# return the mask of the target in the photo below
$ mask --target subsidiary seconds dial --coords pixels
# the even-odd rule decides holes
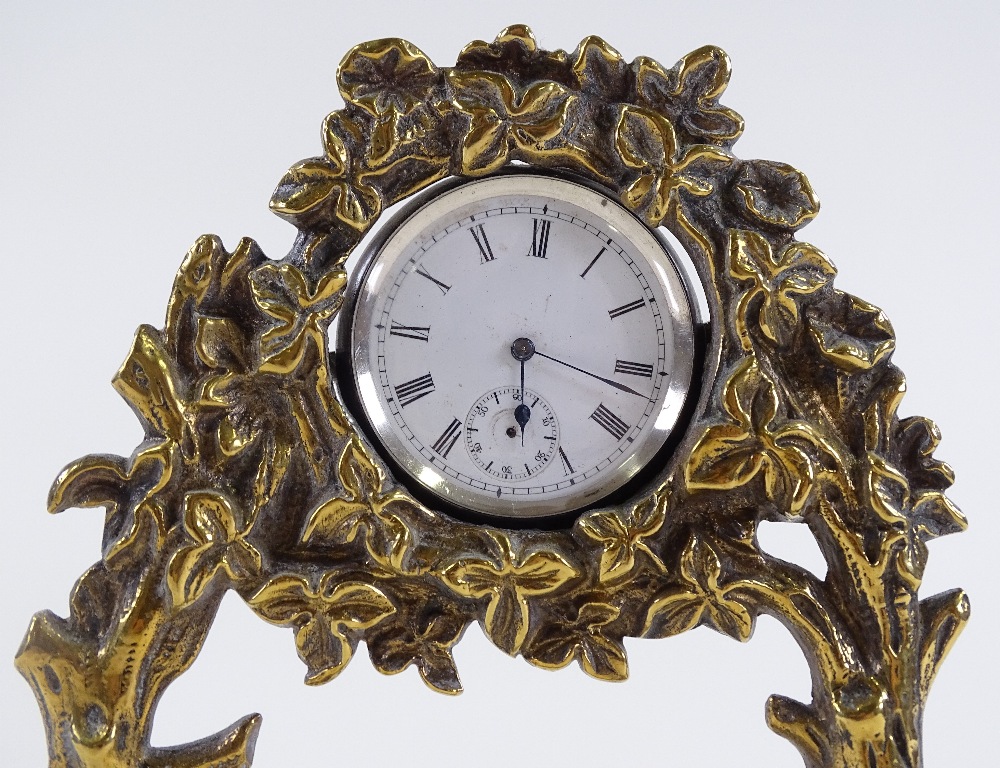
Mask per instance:
[[[529,390],[522,391],[519,387],[509,386],[495,389],[482,396],[469,411],[464,427],[466,445],[469,455],[482,472],[498,480],[522,482],[543,471],[557,454],[559,439],[558,422],[551,407],[540,396]],[[528,409],[528,418],[517,419],[521,407]],[[498,485],[498,494],[502,495],[502,488]]]
[[[675,429],[692,382],[694,331],[689,295],[671,254],[650,230],[616,202],[581,182],[523,172],[467,182],[422,199],[388,226],[356,274],[340,348],[353,350],[344,376],[370,435],[416,492],[427,492],[455,509],[508,518],[533,518],[583,509],[621,488],[650,462],[663,460],[662,449]]]

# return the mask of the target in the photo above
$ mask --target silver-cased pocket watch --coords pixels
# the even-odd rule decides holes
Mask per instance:
[[[415,492],[429,494],[453,510],[509,520],[537,519],[579,511],[623,489],[683,430],[685,405],[694,385],[698,317],[691,286],[675,252],[662,237],[597,187],[570,176],[519,171],[434,188],[401,211],[369,246],[355,272],[340,328],[340,380],[369,434]]]

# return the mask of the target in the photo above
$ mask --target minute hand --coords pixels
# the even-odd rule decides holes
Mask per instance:
[[[627,386],[612,380],[582,369],[541,352],[536,349],[535,354],[594,378],[619,390],[645,398],[647,396]]]

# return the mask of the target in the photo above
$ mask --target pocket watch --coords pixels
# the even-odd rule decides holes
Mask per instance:
[[[619,492],[672,443],[671,436],[682,427],[695,364],[696,321],[689,283],[667,241],[600,189],[573,177],[517,171],[432,189],[388,223],[356,269],[340,328],[341,384],[372,439],[416,493],[426,492],[459,516],[468,512],[511,520],[535,519],[580,510]]]

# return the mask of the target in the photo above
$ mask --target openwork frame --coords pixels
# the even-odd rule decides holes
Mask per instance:
[[[927,418],[897,418],[904,377],[890,362],[894,332],[879,309],[832,286],[836,269],[818,249],[794,236],[819,210],[806,176],[781,162],[739,159],[732,153],[743,119],[718,101],[729,79],[729,60],[719,48],[701,47],[668,69],[646,57],[628,63],[601,38],[587,37],[573,53],[542,51],[526,27],[510,27],[490,43],[473,41],[450,68],[438,68],[413,44],[393,38],[358,45],[343,58],[337,77],[346,106],[325,118],[322,155],[295,164],[278,183],[270,207],[300,230],[290,255],[272,262],[247,238],[229,253],[215,236],[200,237],[184,259],[172,289],[163,330],[142,325],[114,384],[145,426],[146,438],[130,458],[92,454],[64,468],[50,493],[50,510],[94,506],[107,510],[102,558],[76,583],[68,619],[46,612],[35,615],[16,661],[37,694],[47,727],[52,766],[196,766],[249,764],[261,718],[254,714],[202,742],[166,749],[149,747],[153,713],[164,688],[195,660],[224,593],[232,588],[266,621],[291,627],[311,685],[335,678],[364,640],[375,668],[393,674],[414,664],[428,685],[447,694],[462,690],[451,649],[474,620],[500,649],[542,667],[561,668],[576,660],[590,676],[616,681],[626,677],[625,636],[666,637],[703,625],[745,642],[758,615],[773,615],[794,635],[811,666],[814,699],[808,704],[773,695],[767,705],[768,724],[796,745],[808,766],[918,766],[921,714],[934,675],[969,614],[968,599],[960,589],[920,601],[917,596],[931,538],[964,529],[966,520],[944,494],[953,473],[932,455],[940,434]],[[419,504],[389,472],[341,403],[326,330],[344,302],[346,260],[385,208],[448,176],[484,176],[514,163],[571,172],[602,186],[649,224],[668,228],[690,254],[704,282],[713,322],[705,385],[686,436],[650,491],[626,503],[588,512],[565,530],[510,530],[461,522]],[[756,540],[762,520],[807,524],[828,562],[826,579],[766,554]]]

